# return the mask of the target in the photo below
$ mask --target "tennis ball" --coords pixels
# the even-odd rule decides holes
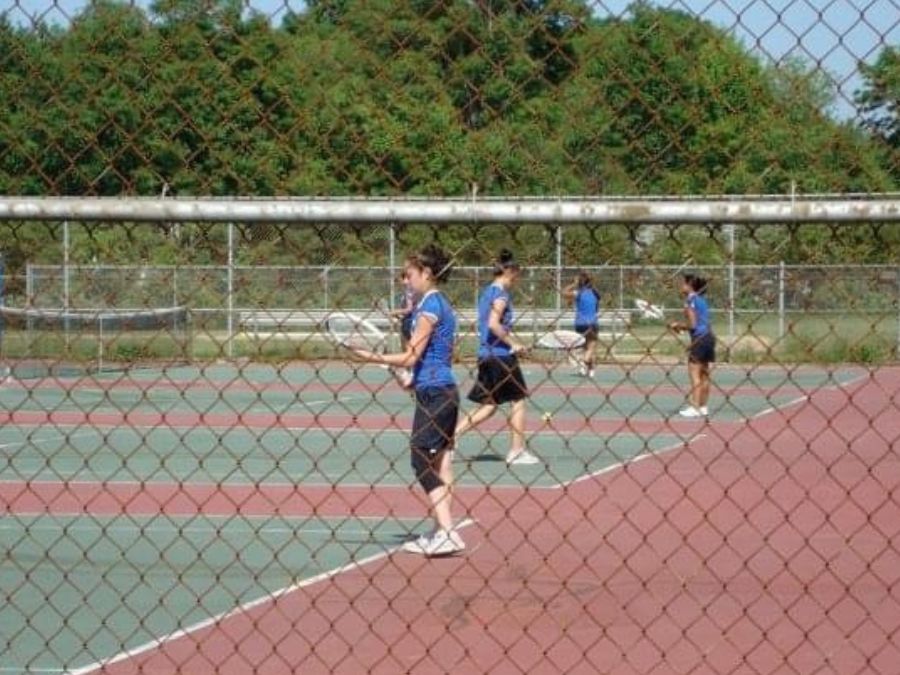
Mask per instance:
[[[542,416],[543,421],[546,422],[552,421],[551,420],[553,416],[551,412],[547,411],[545,411]]]

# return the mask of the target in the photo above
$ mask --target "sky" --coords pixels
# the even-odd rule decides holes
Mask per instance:
[[[830,111],[836,118],[847,119],[854,117],[853,94],[862,85],[857,64],[861,61],[873,63],[883,46],[900,46],[900,0],[655,0],[652,5],[681,10],[704,19],[731,32],[756,54],[776,62],[787,57],[798,57],[828,73],[837,88],[837,101]],[[15,24],[28,24],[41,19],[48,23],[65,24],[85,6],[86,0],[0,0],[0,13],[6,12]],[[304,4],[301,0],[243,0],[247,7],[265,14],[277,25],[288,11],[302,12]],[[619,16],[625,13],[632,0],[587,0],[598,17]],[[138,4],[146,6],[150,0],[136,0]]]

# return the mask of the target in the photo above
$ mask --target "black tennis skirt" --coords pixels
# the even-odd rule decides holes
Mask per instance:
[[[469,400],[482,404],[493,404],[497,405],[520,400],[528,397],[528,390],[516,355],[499,357],[489,357],[479,360],[477,380],[468,395]]]

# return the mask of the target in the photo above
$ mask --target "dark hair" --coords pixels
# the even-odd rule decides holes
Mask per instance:
[[[706,279],[697,275],[691,274],[685,274],[684,279],[685,283],[690,286],[695,293],[702,295],[706,293],[708,283]]]
[[[578,273],[577,280],[577,284],[578,288],[589,288],[593,286],[591,276],[587,272],[582,270]]]
[[[409,257],[409,262],[422,269],[428,269],[432,274],[436,282],[444,282],[449,278],[452,267],[452,262],[448,255],[439,247],[433,244],[428,244],[416,254]]]
[[[520,268],[519,264],[515,260],[513,253],[509,250],[504,248],[499,253],[494,263],[494,268],[493,272],[495,277],[501,275],[508,270],[518,271]]]

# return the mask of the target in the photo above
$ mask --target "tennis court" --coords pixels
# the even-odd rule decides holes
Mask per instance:
[[[530,448],[543,460],[538,466],[507,467],[503,459],[508,444],[503,419],[492,420],[460,440],[456,459],[457,507],[470,548],[463,557],[432,562],[395,552],[406,539],[427,529],[425,504],[411,484],[407,445],[412,403],[381,368],[323,360],[286,365],[213,366],[12,381],[0,388],[4,562],[0,582],[8,599],[0,613],[8,646],[1,672],[184,671],[331,671],[429,669],[447,659],[484,671],[505,652],[525,671],[551,660],[565,667],[565,645],[604,628],[592,662],[613,670],[625,651],[634,670],[644,641],[665,643],[677,623],[697,659],[715,643],[725,659],[743,651],[749,628],[765,630],[765,620],[699,597],[738,582],[738,595],[780,585],[801,607],[825,592],[844,526],[863,539],[866,527],[890,526],[889,509],[873,496],[859,500],[860,511],[829,514],[830,485],[854,474],[853,494],[875,479],[882,491],[897,488],[898,474],[882,448],[896,437],[896,420],[886,417],[870,427],[883,446],[840,457],[827,438],[869,423],[861,410],[900,389],[900,372],[856,368],[718,367],[709,421],[677,418],[687,384],[683,365],[607,365],[593,381],[577,377],[563,365],[529,364],[525,373],[532,390],[528,427]],[[857,609],[875,602],[891,580],[895,554],[887,550],[866,573],[861,559],[846,561]],[[810,532],[814,560],[779,539],[787,527]],[[812,605],[843,626],[857,611],[843,603]],[[786,557],[766,560],[760,539]],[[744,547],[753,558],[747,567],[734,566]],[[457,374],[466,391],[470,372],[461,366]],[[614,608],[629,607],[627,626]]]

